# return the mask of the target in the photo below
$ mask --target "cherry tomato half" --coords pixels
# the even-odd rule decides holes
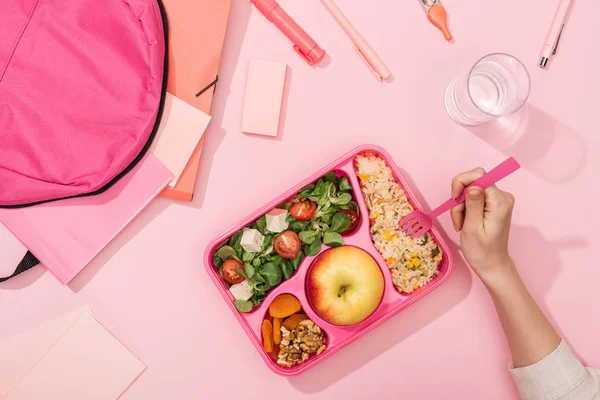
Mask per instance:
[[[237,273],[236,267],[243,271],[245,270],[242,263],[236,260],[226,260],[222,266],[222,273],[223,277],[228,283],[233,284],[237,284],[242,282],[245,279]]]
[[[342,213],[348,216],[350,219],[351,224],[350,225],[347,229],[339,233],[342,235],[348,234],[353,232],[356,228],[358,224],[359,220],[359,218],[357,212],[353,210],[349,209],[345,210],[341,210],[337,213]]]
[[[299,201],[292,204],[290,208],[290,214],[296,219],[302,221],[306,221],[311,219],[315,214],[317,208],[317,204],[313,201],[307,199],[303,201]]]
[[[275,251],[282,257],[286,259],[291,259],[295,258],[298,254],[301,248],[301,241],[298,235],[294,232],[288,230],[281,235],[275,238],[273,244]]]

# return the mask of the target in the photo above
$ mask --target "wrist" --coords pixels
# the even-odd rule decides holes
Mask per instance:
[[[509,256],[506,259],[496,262],[493,267],[487,268],[478,274],[480,278],[488,290],[488,291],[493,292],[515,286],[521,282],[521,279],[516,268],[514,261]]]

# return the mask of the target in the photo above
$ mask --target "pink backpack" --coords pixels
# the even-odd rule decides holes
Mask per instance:
[[[125,175],[141,160],[151,144],[159,125],[166,89],[167,65],[167,23],[161,0],[0,0],[0,208],[24,207],[60,199],[93,195],[103,192]]]

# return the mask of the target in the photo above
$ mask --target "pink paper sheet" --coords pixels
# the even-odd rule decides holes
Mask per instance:
[[[86,312],[91,314],[91,310],[87,305],[63,316],[45,323],[35,328],[20,334],[0,343],[0,399],[5,399],[8,394],[22,381],[35,366],[82,316]]]
[[[206,129],[211,119],[209,115],[167,92],[163,115],[157,135],[151,147],[153,154],[170,170],[174,177],[169,186],[174,187],[177,183],[181,175]]]
[[[7,396],[6,400],[54,399],[66,400],[102,400],[117,399],[144,370],[145,366],[94,319],[86,312],[64,335],[18,384]]]
[[[164,189],[172,177],[171,172],[150,152],[133,170],[104,193],[94,196],[71,199],[20,209],[0,209],[0,221],[65,285],[80,271],[153,199]]]

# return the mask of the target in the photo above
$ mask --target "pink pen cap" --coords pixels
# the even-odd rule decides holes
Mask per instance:
[[[311,65],[318,63],[323,59],[326,53],[279,5],[275,0],[251,0],[258,10],[278,28],[283,33],[294,43],[294,50]]]

